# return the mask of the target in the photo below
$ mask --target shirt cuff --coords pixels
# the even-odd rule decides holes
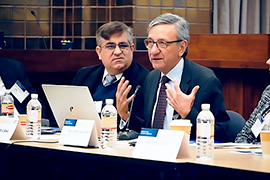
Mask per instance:
[[[127,123],[125,120],[121,119],[120,122],[119,126],[120,130],[123,130],[125,127]]]

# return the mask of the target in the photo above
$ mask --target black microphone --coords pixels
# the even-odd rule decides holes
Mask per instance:
[[[33,11],[31,11],[31,14],[36,17],[35,12]]]
[[[40,33],[42,37],[45,48],[47,51],[47,46],[45,42],[45,41],[41,28],[39,20],[36,15],[34,11],[32,9],[31,13],[35,18],[38,23]]]
[[[134,100],[136,96],[137,93],[141,87],[142,86],[138,85],[135,90],[134,93],[135,96],[134,97],[132,100],[131,104],[129,117],[128,117],[126,125],[126,129],[125,131],[120,133],[119,138],[119,140],[128,140],[137,138],[139,135],[139,133],[133,130],[130,130],[129,128],[129,124],[132,111],[133,107]]]

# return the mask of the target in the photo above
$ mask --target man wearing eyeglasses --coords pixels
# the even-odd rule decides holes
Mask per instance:
[[[134,49],[133,38],[133,29],[121,22],[116,21],[114,22],[110,22],[103,25],[97,30],[96,35],[96,52],[102,64],[89,67],[84,67],[78,71],[73,81],[73,85],[81,85],[88,86],[93,97],[93,99],[97,104],[101,104],[98,108],[99,113],[101,109],[105,104],[105,99],[114,99],[114,104],[116,107],[115,95],[120,78],[122,77],[130,83],[131,87],[129,94],[129,96],[134,93],[135,90],[138,85],[142,86],[145,79],[149,71],[139,63],[133,61],[133,53]],[[136,129],[134,126],[133,130],[138,130],[139,132],[140,128]],[[130,128],[132,129],[132,123]]]
[[[157,17],[148,25],[148,38],[144,41],[148,51],[149,60],[155,70],[149,73],[145,81],[143,92],[144,102],[144,113],[143,117],[132,115],[133,118],[141,118],[145,120],[145,127],[161,129],[169,129],[173,119],[190,119],[193,125],[191,132],[191,139],[196,139],[196,118],[201,109],[201,103],[209,103],[211,106],[211,110],[215,117],[215,140],[225,142],[227,139],[225,132],[229,118],[226,112],[223,97],[221,84],[215,75],[213,71],[205,67],[201,66],[186,58],[189,39],[189,26],[187,21],[181,17],[168,13]],[[128,116],[129,112],[126,107],[133,97],[125,96],[128,91],[128,82],[121,80],[118,87],[117,97],[118,107],[118,112],[122,119]],[[120,99],[121,95],[125,97]]]

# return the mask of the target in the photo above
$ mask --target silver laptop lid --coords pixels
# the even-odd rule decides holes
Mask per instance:
[[[69,118],[70,119],[80,119],[95,120],[96,127],[99,138],[101,134],[100,119],[93,100],[88,87],[84,86],[59,85],[42,84],[43,89],[46,97],[51,108],[54,116],[60,129],[62,130],[64,123],[65,119]]]

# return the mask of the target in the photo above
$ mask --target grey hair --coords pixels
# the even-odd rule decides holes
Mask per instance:
[[[97,30],[96,35],[96,42],[98,46],[102,46],[101,45],[104,39],[107,40],[109,40],[112,34],[118,33],[120,36],[123,32],[127,32],[128,36],[128,41],[130,45],[133,44],[133,29],[125,24],[121,22],[117,21],[112,21],[114,22],[111,22],[104,24]]]
[[[175,14],[167,13],[160,15],[151,21],[148,27],[147,32],[148,34],[150,30],[153,26],[154,26],[162,24],[175,24],[177,32],[176,36],[177,36],[178,39],[184,39],[188,41],[189,43],[189,23],[183,18]]]

